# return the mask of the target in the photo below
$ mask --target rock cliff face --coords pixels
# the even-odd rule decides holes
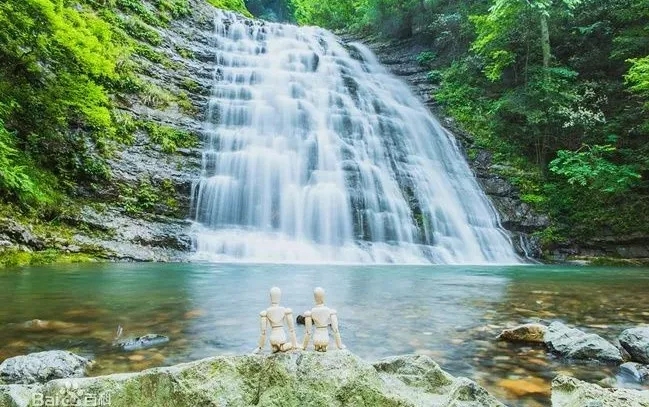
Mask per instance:
[[[499,213],[502,226],[510,232],[514,246],[521,256],[538,259],[541,255],[540,240],[532,234],[549,226],[549,219],[546,215],[535,212],[529,205],[521,200],[519,191],[509,182],[497,174],[492,163],[491,155],[488,151],[476,149],[472,137],[458,128],[452,119],[443,115],[433,96],[435,87],[428,78],[429,69],[417,62],[418,53],[430,50],[428,45],[422,40],[415,38],[403,40],[385,40],[374,37],[362,38],[344,35],[345,41],[359,41],[370,47],[380,61],[389,71],[403,79],[440,120],[442,124],[454,134],[465,152],[470,148],[478,153],[467,159],[483,189]]]
[[[69,253],[88,253],[95,257],[121,261],[176,261],[186,259],[191,249],[191,239],[188,235],[192,184],[200,172],[204,113],[212,86],[214,53],[212,49],[213,18],[215,9],[203,0],[189,0],[189,8],[193,11],[188,16],[173,20],[167,27],[148,27],[161,37],[159,46],[142,42],[137,45],[147,52],[136,53],[132,58],[138,69],[138,76],[147,92],[116,95],[117,112],[129,122],[134,133],[132,143],[113,146],[115,150],[107,162],[111,173],[110,181],[92,190],[80,190],[77,194],[82,197],[76,206],[57,219],[67,231],[67,236],[48,238],[23,222],[0,218],[0,249],[16,252],[35,252],[46,249]],[[170,148],[164,144],[162,131],[193,141],[191,148]],[[145,7],[151,6],[144,0]]]

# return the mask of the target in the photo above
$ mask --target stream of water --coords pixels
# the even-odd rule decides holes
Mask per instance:
[[[0,273],[0,361],[10,356],[48,349],[67,349],[96,359],[98,363],[92,374],[133,371],[221,354],[240,354],[252,351],[258,338],[258,315],[268,304],[268,289],[277,284],[283,291],[283,304],[291,307],[298,313],[312,307],[312,291],[315,286],[325,287],[328,304],[338,310],[343,341],[351,351],[368,360],[396,354],[417,353],[429,355],[451,374],[471,377],[509,405],[531,407],[549,405],[549,383],[558,372],[565,372],[593,382],[615,377],[617,367],[572,363],[550,355],[542,348],[498,342],[493,339],[501,329],[540,318],[548,322],[558,320],[613,341],[623,329],[649,322],[646,300],[649,289],[649,269],[542,266],[340,266],[274,265],[192,263],[188,264],[108,264],[31,268]],[[154,333],[170,336],[171,342],[158,348],[132,352],[120,352],[111,347],[117,325],[123,325],[125,338]],[[537,394],[519,397],[509,391],[502,380],[520,379],[547,389]],[[304,335],[299,326],[298,340]]]

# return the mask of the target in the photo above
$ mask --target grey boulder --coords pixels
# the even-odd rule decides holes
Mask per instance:
[[[553,322],[548,328],[544,336],[545,343],[551,351],[562,356],[570,359],[589,360],[594,360],[606,363],[623,363],[623,358],[619,349],[601,337],[595,334],[589,334],[577,329],[569,327],[560,322]]]
[[[559,375],[552,381],[552,407],[649,407],[649,391],[642,391],[626,389],[613,389],[603,388],[597,385],[584,382],[569,376]]]
[[[621,345],[629,354],[633,361],[645,364],[649,364],[649,326],[645,326],[641,327],[631,328],[623,331],[618,338]]]
[[[9,384],[21,384],[44,383],[48,381],[56,379],[80,377],[85,376],[85,370],[91,363],[91,361],[67,351],[55,350],[34,353],[14,357],[4,360],[0,366],[0,381]]]

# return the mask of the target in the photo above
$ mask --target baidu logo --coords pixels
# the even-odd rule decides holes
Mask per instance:
[[[64,381],[60,389],[52,394],[37,393],[32,396],[32,405],[35,407],[66,407],[70,406],[85,407],[89,407],[110,406],[110,394],[103,392],[98,394],[86,389],[79,388],[78,383],[71,381]]]

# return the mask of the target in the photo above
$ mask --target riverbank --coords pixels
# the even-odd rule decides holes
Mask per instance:
[[[167,367],[149,369],[142,372],[83,378],[66,378],[33,385],[0,385],[0,407],[11,407],[36,405],[43,400],[54,406],[74,404],[135,407],[172,405],[176,407],[194,407],[198,405],[256,406],[338,406],[479,407],[505,407],[502,403],[471,379],[454,377],[441,369],[430,357],[419,355],[408,355],[389,357],[370,363],[347,351],[331,351],[324,353],[296,351],[283,354],[262,355],[219,356]],[[560,374],[552,382],[552,407],[584,406],[594,402],[603,407],[649,406],[649,391],[638,391],[622,389],[608,390]]]

